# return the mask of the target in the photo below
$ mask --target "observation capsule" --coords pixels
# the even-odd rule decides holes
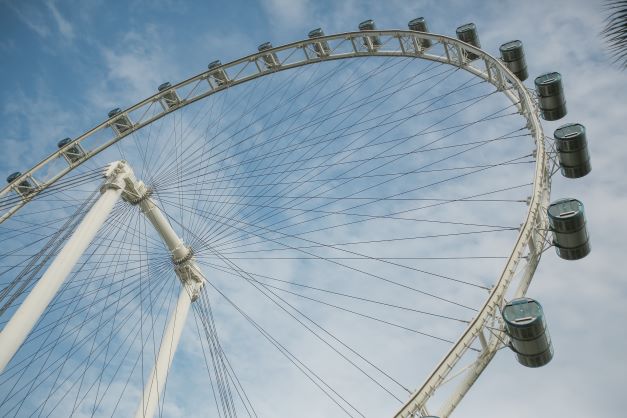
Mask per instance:
[[[165,92],[161,97],[161,102],[166,110],[174,107],[180,103],[180,99],[178,95],[174,89],[171,89],[171,83],[165,82],[158,87],[158,92]]]
[[[554,131],[554,137],[562,175],[568,178],[578,178],[587,175],[591,170],[590,158],[587,145],[585,127],[580,124],[573,123],[563,125]]]
[[[120,114],[122,113],[120,108],[115,108],[108,113],[109,118],[112,119],[110,125],[116,134],[120,135],[129,130],[133,127],[132,123],[126,114]]]
[[[475,23],[469,23],[459,26],[456,30],[456,34],[458,39],[475,47],[480,48],[481,46],[478,35]],[[471,61],[476,59],[480,56],[471,52],[463,51],[464,56],[467,60]]]
[[[210,76],[218,86],[222,86],[227,84],[230,80],[224,69],[217,69],[222,66],[221,60],[215,60],[208,64],[208,70],[216,70],[212,72],[211,71]]]
[[[33,181],[28,177],[23,179],[15,185],[14,189],[19,195],[23,196],[27,196],[35,191],[35,185]],[[19,178],[23,174],[20,172],[14,172],[7,177],[7,183],[12,183]]]
[[[550,72],[538,76],[535,80],[536,91],[539,99],[539,105],[543,119],[548,121],[552,121],[560,119],[567,114],[566,103],[562,83],[562,78],[560,73],[556,72]]]
[[[382,44],[379,36],[375,35],[370,35],[362,38],[364,46],[370,51],[376,51]],[[358,26],[359,31],[367,31],[376,30],[376,26],[374,20],[370,19],[360,23]]]
[[[550,228],[553,234],[553,243],[559,257],[568,260],[575,260],[580,259],[589,254],[591,249],[587,230],[583,204],[578,200],[570,198],[555,201],[549,205],[548,214]]]
[[[312,45],[317,56],[320,58],[328,56],[330,53],[330,47],[327,41],[322,40],[312,44]],[[317,28],[312,30],[308,33],[308,38],[313,39],[325,36],[324,32],[321,28]]]
[[[413,31],[428,33],[428,28],[427,23],[424,17],[415,18],[408,22],[408,28]],[[428,39],[420,39],[419,42],[420,46],[425,49],[431,47],[432,41]]]
[[[502,311],[502,315],[505,322],[505,329],[510,338],[511,346],[517,357],[518,362],[527,367],[540,367],[545,365],[550,362],[553,356],[553,349],[541,305],[536,301],[530,298],[517,298],[507,303]]]
[[[81,146],[81,145],[77,143],[63,151],[62,156],[69,162],[67,163],[73,164],[81,159],[85,156],[85,152]],[[64,147],[73,141],[68,137],[61,140],[57,143],[58,148],[60,149]]]
[[[268,69],[272,69],[280,66],[278,57],[276,53],[269,53],[261,56],[265,64]],[[274,48],[270,42],[266,42],[258,46],[258,51],[261,52]]]
[[[523,81],[528,78],[527,66],[522,42],[519,40],[514,40],[502,44],[499,48],[501,54],[501,58],[507,67],[519,80]]]

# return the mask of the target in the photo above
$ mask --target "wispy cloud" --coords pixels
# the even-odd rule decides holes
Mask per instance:
[[[54,0],[45,1],[45,8],[36,6],[36,5],[24,2],[18,2],[14,3],[10,2],[5,3],[10,9],[26,27],[42,38],[48,38],[58,33],[67,41],[73,41],[75,34],[75,29],[71,22],[62,14]],[[56,31],[52,28],[56,25]]]
[[[59,105],[58,98],[54,97],[46,85],[40,79],[34,80],[35,94],[29,94],[19,87],[13,92],[11,101],[5,102],[0,110],[3,117],[8,123],[0,136],[0,142],[9,141],[14,152],[10,155],[3,153],[0,164],[22,169],[28,165],[29,150],[34,149],[45,150],[49,152],[53,150],[57,140],[71,135],[80,117]]]
[[[74,38],[74,29],[71,23],[61,14],[56,5],[55,1],[48,1],[46,4],[51,13],[59,31],[66,39],[71,40]]]
[[[262,0],[261,3],[269,19],[282,27],[283,30],[288,30],[295,27],[300,27],[304,23],[309,21],[313,14],[313,4],[308,0]]]
[[[178,73],[177,64],[162,47],[162,37],[157,27],[153,25],[149,25],[143,29],[124,32],[115,43],[98,45],[103,62],[103,77],[92,84],[88,92],[91,102],[98,107],[124,107],[136,102],[139,98],[148,96],[155,93],[158,86]]]
[[[31,5],[23,3],[16,3],[6,2],[5,4],[13,11],[20,21],[24,24],[31,30],[44,39],[50,35],[51,31],[46,21],[45,16],[40,10]]]

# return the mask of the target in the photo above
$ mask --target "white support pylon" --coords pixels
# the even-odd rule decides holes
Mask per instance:
[[[124,190],[124,180],[115,174],[110,165],[105,174],[107,181],[101,189],[101,195],[76,229],[65,245],[22,303],[13,315],[0,334],[0,374],[21,346],[35,325],[58,291],[78,260],[95,236]]]
[[[145,385],[140,405],[135,414],[135,418],[152,418],[156,411],[166,382],[169,369],[172,363],[175,352],[180,340],[192,300],[187,291],[185,286],[181,286],[179,297],[174,311],[170,316],[166,329],[162,338],[157,359],[150,376]]]
[[[135,178],[131,169],[125,162],[118,162],[117,170],[127,173],[124,177],[126,186],[121,196],[125,201],[138,206],[152,224],[163,240],[170,252],[175,266],[174,270],[182,284],[177,304],[168,321],[160,346],[156,361],[150,376],[146,382],[140,404],[135,413],[135,418],[152,418],[157,410],[172,362],[182,334],[191,303],[197,299],[204,284],[205,279],[199,267],[194,260],[193,253],[178,236],[163,213],[151,198],[151,193],[144,183]]]
[[[119,198],[139,207],[155,228],[168,248],[171,254],[175,272],[182,284],[176,307],[170,316],[153,370],[146,384],[141,401],[135,416],[139,418],[152,418],[157,408],[178,343],[192,302],[197,299],[204,284],[205,279],[199,267],[194,260],[193,253],[178,236],[163,213],[151,198],[149,189],[140,181],[136,179],[132,170],[125,161],[118,161],[110,164],[105,172],[106,181],[101,190],[101,195],[74,232],[71,237],[6,325],[0,334],[0,374],[14,356],[60,288],[80,257],[89,245],[104,222]]]

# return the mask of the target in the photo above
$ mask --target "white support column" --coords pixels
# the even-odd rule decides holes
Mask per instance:
[[[161,396],[174,355],[180,340],[192,300],[185,286],[181,286],[180,294],[178,299],[176,308],[170,317],[168,324],[162,339],[157,359],[153,369],[144,389],[141,403],[135,414],[135,418],[152,418],[157,410]]]
[[[0,334],[0,374],[16,353],[56,294],[63,283],[108,216],[110,212],[122,193],[122,184],[116,183],[116,179],[110,178],[97,202],[93,206],[54,260],[6,325]],[[108,171],[105,175],[111,174]]]
[[[175,272],[182,284],[176,307],[172,312],[162,339],[156,362],[144,390],[141,402],[135,416],[143,418],[152,418],[158,406],[173,358],[182,334],[191,303],[197,299],[204,284],[205,279],[193,256],[192,252],[178,236],[163,213],[151,198],[149,189],[140,181],[136,179],[132,170],[125,161],[118,161],[109,165],[105,173],[107,181],[101,190],[102,194],[44,274],[4,328],[0,334],[0,373],[4,369],[25,340],[55,295],[78,260],[95,236],[119,198],[139,207],[158,232],[171,253]]]
[[[191,303],[197,299],[204,284],[205,279],[199,267],[195,261],[191,250],[176,233],[164,214],[151,198],[151,193],[144,183],[136,179],[130,167],[124,162],[117,162],[117,171],[124,173],[125,188],[122,194],[124,200],[139,207],[163,240],[171,254],[175,272],[182,284],[176,307],[170,315],[160,346],[156,361],[150,376],[146,383],[140,404],[135,414],[135,418],[152,418],[158,407],[174,355],[179,343]]]
[[[155,204],[150,197],[146,197],[145,199],[141,200],[138,204],[142,211],[149,220],[163,239],[171,253],[172,257],[175,262],[184,259],[189,255],[190,251],[184,244],[173,229],[162,212]]]
[[[175,266],[174,270],[182,284],[178,301],[175,309],[171,314],[164,334],[162,338],[157,358],[149,379],[145,384],[144,390],[140,405],[135,414],[135,418],[152,418],[156,412],[175,352],[178,346],[191,303],[197,299],[200,290],[204,284],[204,278],[198,266],[195,262],[191,251],[178,236],[163,213],[146,193],[143,198],[137,203],[160,235],[171,253]],[[147,193],[143,184],[139,183],[139,189]]]

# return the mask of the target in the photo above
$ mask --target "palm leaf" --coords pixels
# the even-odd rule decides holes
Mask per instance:
[[[611,56],[613,63],[617,64],[623,69],[627,68],[627,0],[608,0],[605,5],[608,15],[605,20],[605,26],[601,33],[605,40],[607,45],[607,49]]]

